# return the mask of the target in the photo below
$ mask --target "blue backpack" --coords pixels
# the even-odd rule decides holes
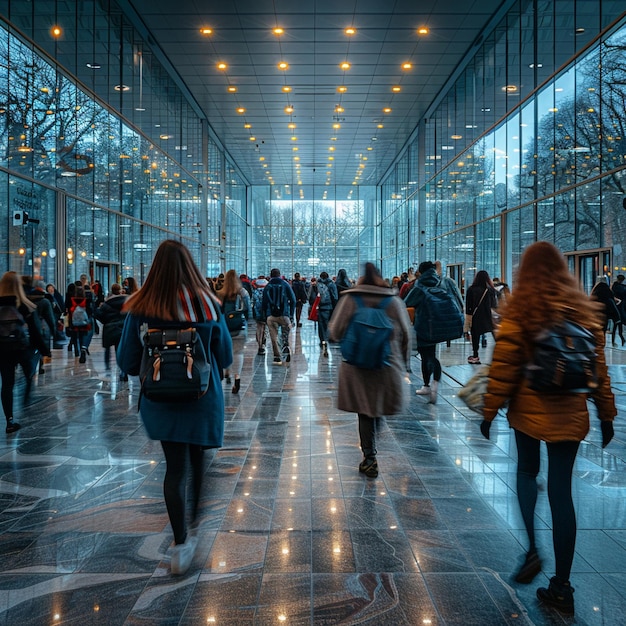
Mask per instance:
[[[266,318],[262,308],[262,304],[263,294],[264,288],[258,287],[253,290],[252,297],[253,313],[254,319],[258,321],[265,322]]]
[[[350,321],[341,342],[341,351],[343,359],[350,364],[363,369],[378,370],[389,365],[389,357],[391,352],[390,339],[393,332],[393,325],[385,310],[392,299],[392,296],[385,298],[376,306],[372,307],[366,306],[360,296],[353,294],[352,296],[356,302],[357,308]]]

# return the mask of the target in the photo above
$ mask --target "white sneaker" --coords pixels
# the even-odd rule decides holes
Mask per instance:
[[[430,386],[426,385],[425,385],[420,389],[416,390],[416,395],[429,395],[431,394],[431,390]]]
[[[174,575],[182,575],[187,571],[191,564],[194,556],[198,541],[197,536],[189,534],[184,544],[178,544],[174,546],[171,558],[171,573]]]
[[[429,402],[432,404],[436,404],[437,400],[438,382],[438,381],[433,380],[431,384],[430,395],[430,397]]]

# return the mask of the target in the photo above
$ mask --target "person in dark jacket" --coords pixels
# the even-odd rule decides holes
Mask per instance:
[[[436,350],[437,344],[428,343],[420,339],[419,327],[427,322],[425,309],[423,305],[425,288],[441,286],[441,278],[437,272],[435,264],[430,261],[420,263],[418,270],[418,277],[413,288],[407,295],[405,299],[405,306],[415,308],[415,316],[414,327],[416,328],[417,348],[421,361],[421,367],[423,382],[423,386],[416,390],[416,394],[427,396],[429,403],[435,404],[437,400],[438,385],[442,374],[441,364],[436,356]]]
[[[70,305],[69,309],[70,321],[70,343],[75,346],[75,356],[79,356],[79,363],[86,363],[86,357],[89,353],[88,349],[93,335],[94,314],[92,298],[88,295],[83,286],[76,284],[75,293],[74,297],[70,297]],[[83,325],[78,324],[78,319],[77,308],[81,308],[85,310],[88,318],[87,324]],[[78,348],[80,351],[79,355],[77,352]]]
[[[269,331],[272,344],[274,365],[282,365],[283,359],[288,362],[292,359],[289,345],[289,334],[294,317],[296,302],[294,293],[289,283],[282,278],[279,268],[273,268],[270,273],[270,281],[264,289],[262,301],[262,307]],[[278,333],[280,329],[282,341],[280,347],[278,341]]]
[[[111,293],[95,311],[94,316],[99,322],[103,324],[102,339],[104,354],[105,369],[110,371],[110,353],[112,347],[116,349],[120,341],[126,313],[122,311],[123,305],[129,296],[122,293],[122,288],[120,284],[115,283],[111,285]],[[128,375],[121,371],[120,376],[120,380],[128,380]]]
[[[618,274],[611,288],[616,301],[619,301],[618,308],[620,315],[620,319],[614,324],[612,334],[612,346],[616,345],[615,337],[617,332],[620,337],[622,346],[624,346],[626,342],[623,333],[623,326],[626,321],[626,291],[625,276],[622,274]]]
[[[621,321],[621,317],[614,294],[609,286],[603,277],[599,277],[591,292],[591,298],[601,303],[603,308],[604,331],[607,332],[609,320],[615,325],[619,321]]]
[[[35,353],[39,352],[44,356],[51,356],[50,350],[43,340],[40,321],[37,312],[36,306],[29,300],[24,292],[20,278],[15,272],[9,271],[4,274],[0,280],[0,306],[16,307],[28,326],[28,335],[29,345],[19,349],[9,349],[5,347],[0,353],[0,375],[2,380],[1,401],[6,421],[6,433],[10,434],[20,429],[21,425],[14,420],[13,409],[13,393],[16,368],[18,364],[22,367],[25,379],[25,387],[24,398],[27,399],[30,393],[33,377],[35,373],[33,367]]]
[[[32,277],[28,276],[22,276],[22,280],[25,292],[29,300],[35,304],[41,325],[42,336],[43,340],[46,345],[49,353],[52,339],[55,335],[56,329],[56,321],[53,309],[53,299],[45,290],[44,285],[42,281],[33,281]],[[39,355],[37,363],[32,366],[39,371],[40,374],[46,373],[43,364],[51,362],[51,357],[47,357]]]
[[[338,297],[337,288],[334,282],[329,276],[327,272],[323,271],[320,274],[317,284],[317,291],[321,298],[319,303],[317,324],[318,326],[318,334],[323,357],[328,357],[328,325],[334,309],[338,301]]]
[[[142,329],[147,324],[153,328],[175,324],[185,327],[191,325],[196,328],[211,365],[208,391],[196,401],[159,402],[143,397],[140,406],[140,415],[149,437],[161,442],[166,462],[164,485],[165,502],[175,541],[171,559],[171,574],[184,574],[191,565],[198,540],[196,533],[204,472],[204,449],[222,447],[224,428],[224,401],[220,373],[232,363],[232,346],[229,332],[220,310],[220,304],[195,264],[188,249],[180,241],[166,240],[160,244],[143,287],[127,300],[123,310],[128,312],[117,354],[118,366],[131,375],[139,374],[143,354]],[[189,464],[192,472],[191,489],[191,524],[186,520],[187,480]]]
[[[472,354],[467,359],[470,364],[480,364],[479,351],[481,336],[489,333],[493,333],[494,327],[493,323],[492,310],[496,308],[497,304],[497,297],[495,289],[487,271],[481,269],[476,275],[472,284],[467,291],[466,296],[466,313],[472,316],[471,328],[470,329],[472,344]]]
[[[337,289],[338,297],[340,297],[344,292],[353,287],[352,281],[347,277],[347,272],[344,268],[339,269],[336,277],[335,284]]]
[[[303,306],[308,301],[305,283],[301,278],[300,273],[295,273],[294,278],[291,285],[296,299],[296,307],[295,311],[296,321],[296,327],[302,327],[301,318]]]

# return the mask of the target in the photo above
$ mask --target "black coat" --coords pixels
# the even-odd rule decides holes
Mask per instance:
[[[109,297],[96,309],[94,314],[95,318],[103,324],[102,341],[104,349],[118,345],[120,341],[126,315],[122,310],[123,305],[128,296],[122,294],[115,296]]]

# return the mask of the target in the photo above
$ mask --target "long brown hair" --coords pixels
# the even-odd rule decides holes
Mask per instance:
[[[237,296],[241,294],[242,284],[237,272],[233,269],[229,269],[224,276],[224,283],[219,295],[223,301],[230,300],[235,300]]]
[[[180,296],[181,289],[187,289],[190,294],[208,294],[211,299],[216,301],[205,279],[196,266],[188,249],[181,243],[175,240],[163,240],[156,252],[149,272],[142,288],[129,297],[124,305],[123,310],[145,318],[154,318],[166,321],[180,321]]]
[[[572,319],[587,328],[596,330],[602,327],[599,314],[601,308],[586,295],[570,272],[563,254],[552,243],[540,241],[529,246],[524,252],[515,276],[513,292],[507,298],[502,314],[504,318],[514,319],[530,337],[535,336],[540,330],[565,318]]]
[[[23,288],[21,279],[15,271],[7,271],[0,280],[0,297],[9,296],[15,296],[17,307],[23,305],[27,308],[32,311],[36,309],[36,307],[27,297]]]

